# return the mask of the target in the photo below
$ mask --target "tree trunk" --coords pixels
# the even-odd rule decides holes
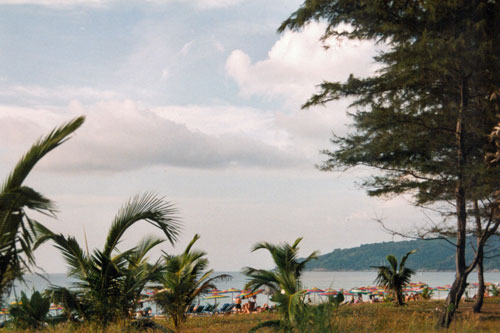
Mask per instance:
[[[467,103],[467,79],[463,77],[460,92],[460,103],[457,120],[456,131],[457,157],[457,176],[455,192],[456,202],[457,224],[456,262],[456,276],[445,303],[445,307],[443,313],[440,318],[438,324],[444,328],[448,328],[458,307],[461,298],[465,289],[467,278],[465,258],[466,234],[467,215],[466,210],[466,196],[463,182],[466,157],[465,152],[464,114]]]
[[[481,242],[481,238],[483,234],[483,231],[481,223],[481,217],[480,215],[478,201],[475,199],[473,203],[474,207],[474,212],[476,223],[477,250],[478,260],[477,258],[478,280],[478,290],[475,301],[473,307],[473,312],[476,313],[480,312],[483,304],[485,287],[484,282],[484,269],[483,265],[484,251],[484,247]]]
[[[481,310],[483,303],[485,290],[484,277],[483,256],[482,254],[478,260],[477,268],[478,270],[478,284],[479,282],[478,290],[475,302],[473,306],[473,312],[478,314]]]
[[[396,296],[398,305],[401,306],[405,304],[404,301],[403,296],[401,291],[397,291],[399,292],[396,292]]]
[[[459,275],[457,274],[446,300],[444,311],[439,320],[439,326],[444,328],[448,328],[452,321],[456,310],[458,307],[461,298],[465,290],[467,278],[468,274]]]

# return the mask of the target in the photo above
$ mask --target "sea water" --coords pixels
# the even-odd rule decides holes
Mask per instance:
[[[311,288],[316,287],[322,289],[328,288],[339,289],[349,289],[366,286],[373,286],[376,275],[376,271],[329,272],[314,272],[308,271],[304,273],[302,280],[305,288]],[[46,274],[42,276],[29,274],[25,276],[26,284],[17,283],[13,292],[9,298],[13,300],[20,295],[23,290],[28,296],[35,290],[42,291],[47,288],[50,284],[59,286],[70,287],[74,280],[63,274],[55,273],[57,274]],[[417,272],[412,278],[412,282],[423,282],[432,287],[444,286],[453,283],[455,272]],[[231,276],[232,278],[226,281],[220,281],[216,283],[217,289],[223,290],[232,288],[243,289],[247,281],[247,277],[240,272],[215,272],[214,275],[226,274]],[[500,283],[500,272],[485,272],[485,281],[493,283]],[[468,283],[478,282],[477,274],[474,272],[469,275]]]

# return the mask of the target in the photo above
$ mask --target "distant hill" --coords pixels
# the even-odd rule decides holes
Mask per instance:
[[[399,259],[410,250],[417,249],[417,252],[409,257],[406,266],[413,269],[421,271],[455,271],[455,251],[454,247],[444,240],[412,240],[410,241],[388,242],[365,244],[358,247],[346,249],[336,249],[332,252],[321,256],[316,260],[312,260],[307,266],[307,270],[344,271],[371,270],[370,266],[387,265],[387,260],[385,259],[388,254],[394,254]],[[485,258],[485,270],[500,270],[500,258]],[[472,261],[473,251],[469,245],[467,251],[467,262]],[[494,243],[499,244],[497,239]]]

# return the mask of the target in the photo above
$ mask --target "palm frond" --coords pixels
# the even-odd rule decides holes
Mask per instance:
[[[112,224],[104,247],[104,251],[108,256],[115,249],[126,230],[137,222],[143,220],[161,229],[169,241],[173,244],[180,232],[181,226],[176,216],[176,209],[169,203],[151,193],[144,193],[146,194],[136,196],[130,199],[119,211]]]
[[[33,243],[36,236],[34,228],[35,222],[27,216],[26,209],[33,210],[51,216],[55,215],[54,204],[40,193],[29,187],[23,185],[23,183],[37,162],[53,149],[69,139],[69,135],[75,131],[84,121],[85,117],[79,117],[55,129],[46,136],[39,139],[18,162],[11,173],[0,187],[0,258],[0,298],[12,285],[13,279],[22,277],[23,272],[30,269],[30,265],[34,265],[33,248]]]
[[[402,270],[405,266],[407,260],[410,255],[415,253],[418,251],[415,249],[413,250],[412,250],[405,254],[402,258],[400,264],[400,270]]]
[[[52,150],[60,145],[69,139],[68,136],[82,125],[86,117],[81,116],[70,121],[51,131],[48,135],[37,140],[25,155],[22,157],[4,183],[1,188],[1,192],[9,191],[20,187],[30,172],[39,160]]]
[[[389,262],[391,266],[393,271],[397,272],[398,268],[397,260],[394,255],[388,255],[386,258],[388,262]]]

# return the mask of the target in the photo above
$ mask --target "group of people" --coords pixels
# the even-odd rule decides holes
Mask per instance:
[[[234,298],[235,308],[235,312],[238,313],[245,313],[249,314],[255,312],[259,313],[262,312],[266,311],[270,309],[268,304],[266,303],[261,306],[257,306],[256,301],[257,296],[253,295],[255,296],[250,297],[246,303],[242,304],[243,302],[243,298],[238,296]]]
[[[364,303],[363,296],[362,294],[358,294],[357,296],[352,295],[350,300],[348,301],[346,301],[342,304],[357,304]],[[369,296],[368,302],[373,304],[374,303],[378,303],[381,301],[379,297],[371,294]]]
[[[416,301],[420,300],[420,295],[416,293],[411,293],[405,296],[405,300],[406,302],[411,301]]]
[[[135,313],[131,310],[129,310],[129,313],[130,317],[134,317],[136,319],[152,318],[153,316],[152,309],[149,307],[142,309],[142,305],[141,303],[141,308],[136,311]]]

